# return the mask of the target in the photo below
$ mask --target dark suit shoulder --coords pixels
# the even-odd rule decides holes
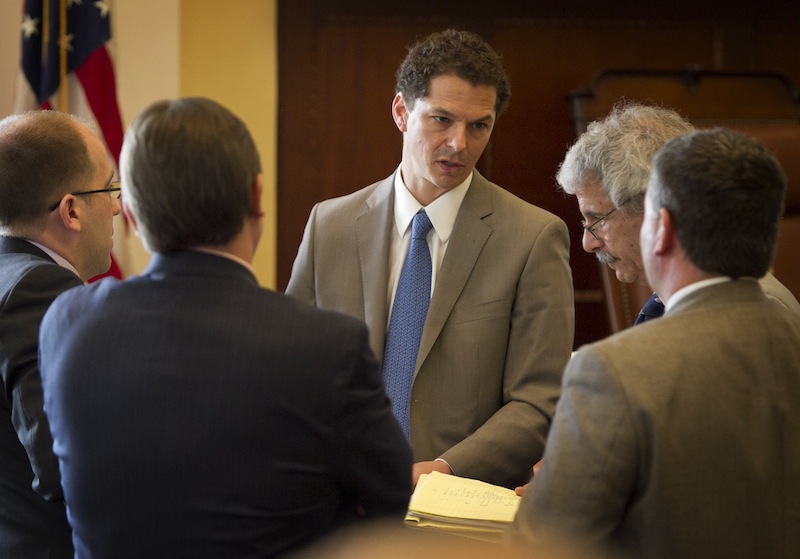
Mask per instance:
[[[290,309],[290,314],[294,315],[298,320],[302,320],[315,325],[321,328],[336,328],[352,332],[362,330],[366,331],[366,326],[363,321],[352,316],[338,311],[315,307],[292,296],[276,292],[270,292],[276,297],[285,305]]]
[[[3,271],[0,275],[0,291],[2,295],[4,305],[13,300],[23,299],[30,303],[37,300],[45,301],[49,304],[57,295],[69,289],[82,285],[81,279],[73,273],[50,260],[27,254],[2,255]]]

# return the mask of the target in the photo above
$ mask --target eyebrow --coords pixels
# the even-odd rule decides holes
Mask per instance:
[[[579,210],[582,215],[588,219],[596,220],[601,218],[607,214],[612,211],[617,207],[612,207],[612,209],[607,211],[597,211],[591,210],[587,211]]]
[[[452,112],[441,107],[432,107],[431,112],[439,115],[447,117],[452,119],[455,116]],[[482,117],[469,121],[470,123],[485,122],[494,122],[494,117],[491,113]]]
[[[581,214],[585,217],[590,218],[596,218],[602,216],[606,212],[599,212],[592,210],[579,210]]]

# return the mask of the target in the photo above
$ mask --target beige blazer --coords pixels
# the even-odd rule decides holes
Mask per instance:
[[[563,388],[542,466],[524,496],[511,533],[529,546],[559,535],[573,543],[582,542],[596,552],[610,545],[618,558],[800,558],[800,317],[766,298],[754,280],[740,280],[702,288],[676,303],[662,319],[649,321],[600,342],[581,348],[567,366]]]
[[[411,395],[410,424],[411,442],[416,462],[442,457],[457,474],[509,486],[528,480],[532,465],[540,458],[558,395],[562,370],[570,356],[574,333],[573,287],[569,265],[569,236],[564,222],[552,214],[527,203],[486,180],[476,171],[457,217],[432,297],[421,341]],[[362,319],[368,324],[372,350],[382,359],[388,314],[387,300],[394,175],[350,195],[316,204],[311,213],[286,292],[319,307],[334,309]]]

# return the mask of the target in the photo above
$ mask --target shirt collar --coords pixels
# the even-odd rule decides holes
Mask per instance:
[[[69,270],[73,273],[80,278],[80,275],[73,265],[63,257],[51,249],[40,243],[33,241],[29,239],[24,239],[28,242],[37,247],[47,254],[51,258],[60,266]]]
[[[399,167],[395,173],[394,188],[395,195],[394,214],[395,223],[399,237],[404,235],[414,217],[421,209],[425,210],[441,242],[446,243],[451,235],[458,212],[471,183],[474,171],[462,183],[440,196],[427,206],[422,206],[406,187],[402,179]]]
[[[691,284],[680,289],[673,294],[665,305],[665,312],[676,305],[681,300],[685,299],[688,295],[706,287],[727,282],[732,281],[732,277],[720,276],[699,281]],[[753,279],[751,278],[741,278],[744,279]],[[753,281],[757,281],[754,278]]]

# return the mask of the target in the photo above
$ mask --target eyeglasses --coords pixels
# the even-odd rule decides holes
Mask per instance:
[[[70,193],[71,195],[78,196],[100,193],[105,193],[107,192],[112,194],[112,198],[119,199],[121,194],[121,187],[119,181],[113,181],[108,188],[85,191],[75,192]],[[60,200],[51,207],[49,209],[51,212],[58,208],[60,204],[61,200]],[[117,193],[116,196],[112,193]]]
[[[591,224],[587,225],[585,219],[580,222],[583,229],[591,234],[596,240],[600,240],[596,232],[597,228],[601,226],[602,222],[606,221],[610,216],[620,208],[629,202],[632,198],[629,198],[605,214],[601,216]]]

